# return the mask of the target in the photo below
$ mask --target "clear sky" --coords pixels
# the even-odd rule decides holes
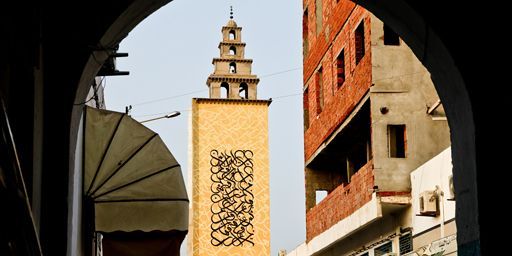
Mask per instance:
[[[208,97],[206,79],[213,71],[212,58],[219,56],[218,44],[221,40],[221,28],[229,19],[229,6],[233,5],[235,22],[242,27],[242,40],[247,43],[246,58],[253,58],[253,74],[259,75],[258,98],[263,99],[273,98],[273,102],[269,109],[271,224],[271,255],[276,255],[279,249],[290,251],[305,240],[305,223],[302,100],[302,1],[240,0],[236,1],[216,0],[201,1],[197,0],[175,0],[154,13],[137,26],[120,45],[119,52],[129,52],[129,57],[117,59],[117,70],[130,71],[130,76],[107,77],[105,92],[107,110],[124,112],[125,106],[132,105],[131,116],[140,121],[160,116],[177,109],[183,115],[170,119],[162,119],[145,124],[160,135],[180,164],[186,181],[188,168],[188,120],[192,97]]]

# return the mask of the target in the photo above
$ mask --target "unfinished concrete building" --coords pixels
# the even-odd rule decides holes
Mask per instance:
[[[385,24],[363,8],[349,1],[339,1],[305,0],[303,21],[304,75],[304,120],[306,211],[306,242],[288,255],[387,255],[401,255],[413,251],[413,240],[422,235],[414,232],[412,216],[416,214],[411,206],[411,172],[450,147],[450,134],[444,110],[427,71],[405,43]],[[454,220],[450,231],[452,235],[456,232]]]

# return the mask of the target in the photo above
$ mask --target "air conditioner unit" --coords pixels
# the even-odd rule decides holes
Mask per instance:
[[[422,191],[424,192],[420,193],[419,199],[419,203],[420,215],[423,216],[437,216],[438,214],[438,209],[437,196],[435,192],[436,191]]]

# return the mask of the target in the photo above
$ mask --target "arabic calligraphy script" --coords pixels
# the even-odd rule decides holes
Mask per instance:
[[[211,208],[212,215],[211,220],[211,244],[215,246],[254,246],[253,242],[254,230],[252,222],[254,218],[253,211],[254,196],[252,192],[253,182],[253,152],[250,150],[235,150],[221,152],[217,150],[211,150],[210,154],[211,174],[211,199],[212,203]]]

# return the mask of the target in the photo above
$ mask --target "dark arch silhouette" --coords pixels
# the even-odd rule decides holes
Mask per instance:
[[[235,30],[230,30],[229,33],[229,40],[236,40],[237,38],[236,39],[236,34]]]
[[[460,255],[480,255],[480,247],[487,243],[482,238],[482,233],[487,229],[482,229],[480,223],[485,208],[482,200],[477,200],[483,196],[482,189],[478,190],[477,176],[481,179],[484,175],[479,171],[479,164],[494,162],[495,158],[487,158],[482,152],[486,146],[480,139],[480,145],[476,144],[476,130],[488,125],[483,121],[475,123],[475,109],[480,109],[480,114],[487,111],[481,110],[485,104],[475,105],[474,99],[481,99],[486,93],[475,84],[468,85],[467,81],[476,81],[475,74],[479,74],[482,70],[470,66],[466,52],[459,46],[468,43],[462,38],[458,37],[452,32],[471,27],[468,20],[473,19],[475,14],[480,12],[475,7],[462,13],[458,9],[445,6],[441,8],[437,5],[432,3],[420,3],[405,0],[385,1],[363,0],[353,0],[358,4],[368,9],[399,34],[432,75],[432,79],[445,108],[451,132],[453,171],[454,186],[457,197],[457,205],[456,214],[458,251]],[[90,80],[95,75],[89,71],[95,64],[89,62],[82,73],[82,80]],[[84,92],[75,101],[84,101],[86,88],[87,84],[82,83],[79,87]],[[78,112],[74,112],[72,124],[77,124],[79,120]],[[456,12],[459,16],[458,20],[465,20],[466,23],[454,22],[453,16]],[[76,134],[72,128],[71,135]],[[479,103],[487,103],[484,99]],[[477,148],[481,149],[477,155]],[[494,208],[489,205],[487,209]],[[485,216],[490,217],[488,212]],[[467,18],[463,19],[460,15]]]
[[[478,166],[476,161],[479,157],[477,151],[474,116],[475,103],[471,101],[471,86],[467,84],[469,73],[461,73],[460,64],[453,58],[465,59],[465,56],[453,55],[454,51],[460,51],[453,43],[462,40],[446,33],[452,29],[460,30],[468,25],[455,22],[450,26],[445,26],[449,17],[458,11],[446,7],[436,8],[435,4],[428,4],[402,0],[390,1],[354,0],[354,2],[364,7],[375,15],[399,34],[430,73],[437,92],[445,108],[451,133],[453,173],[455,192],[457,196],[456,215],[458,251],[459,255],[480,255],[481,233],[481,228],[480,224],[482,208],[482,201],[478,199],[482,191],[477,187]],[[441,37],[435,30],[442,32]],[[432,13],[425,13],[430,9]],[[445,43],[452,43],[451,47]],[[438,20],[441,16],[444,19]]]
[[[220,96],[222,98],[229,98],[229,93],[230,85],[226,82],[222,82],[220,86],[220,91],[221,89]]]
[[[74,210],[72,206],[73,181],[80,167],[74,165],[82,112],[81,107],[73,104],[85,101],[91,82],[108,55],[108,49],[118,44],[138,23],[169,1],[128,0],[116,5],[105,6],[104,2],[97,0],[84,1],[79,0],[67,6],[66,13],[48,3],[29,5],[9,1],[1,9],[0,22],[9,26],[0,26],[0,45],[5,49],[0,55],[0,94],[4,97],[23,172],[37,186],[32,187],[42,199],[33,199],[34,215],[38,222],[42,248],[45,255],[66,255],[70,227],[74,225],[70,216]],[[485,32],[499,29],[508,10],[501,3],[492,3],[490,11],[480,5],[458,5],[437,1],[396,0],[392,1],[354,0],[359,4],[371,11],[401,36],[431,73],[436,89],[444,104],[451,130],[454,183],[457,199],[458,255],[491,255],[490,248],[507,250],[506,246],[494,246],[502,238],[496,234],[491,235],[491,228],[505,223],[504,212],[493,204],[495,198],[508,198],[508,179],[502,178],[507,170],[507,150],[498,149],[496,144],[509,134],[494,113],[509,110],[502,105],[510,99],[503,89],[508,84],[502,77],[507,74],[505,66],[499,64],[503,56],[498,37],[491,41]],[[62,24],[69,25],[73,30],[65,30],[67,42],[63,42]],[[491,185],[492,189],[483,189],[484,185]],[[94,19],[89,18],[94,13]]]
[[[236,55],[237,54],[237,50],[235,46],[231,46],[229,49],[230,55]]]
[[[247,83],[243,82],[242,82],[239,87],[239,96],[243,99],[248,99],[249,97],[248,91],[248,87]]]

